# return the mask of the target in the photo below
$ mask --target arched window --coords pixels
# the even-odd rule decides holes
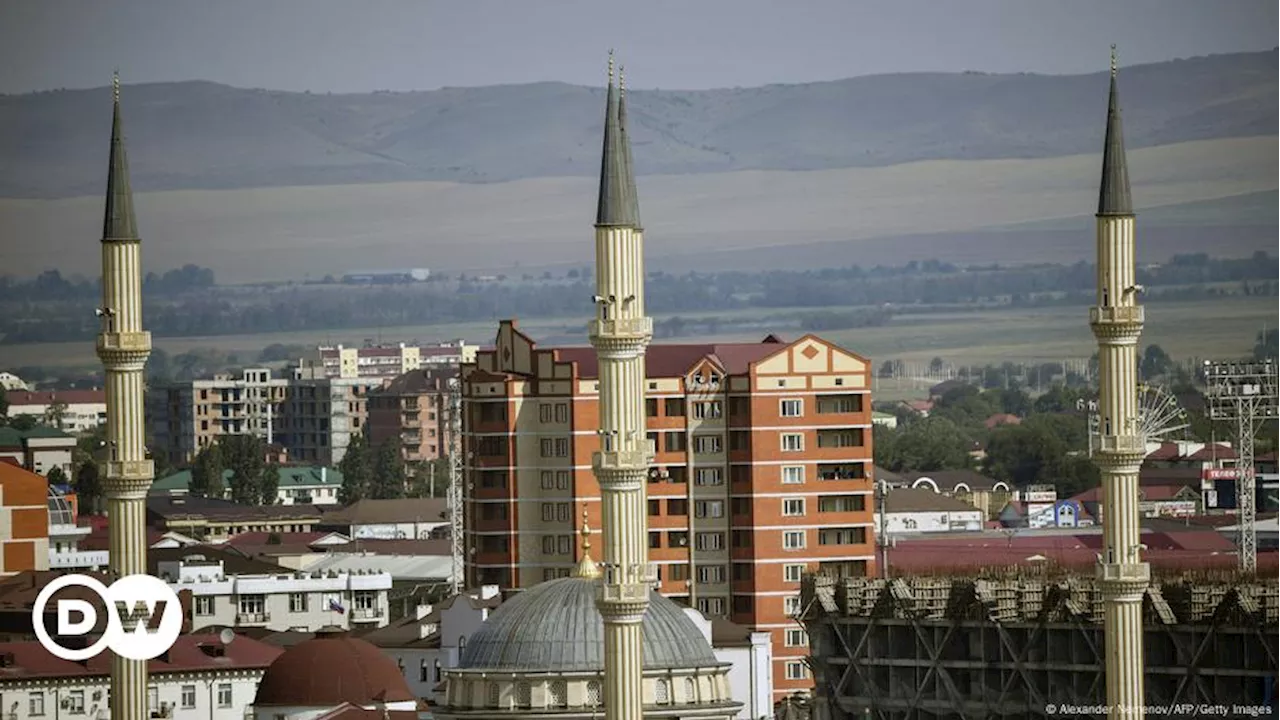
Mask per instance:
[[[587,682],[586,691],[586,705],[591,706],[598,706],[602,704],[601,689],[601,683],[597,680],[591,680]]]
[[[495,682],[489,682],[487,688],[487,706],[491,708],[498,708],[500,701],[500,686]]]
[[[531,696],[532,698],[530,682],[522,681],[516,685],[516,703],[519,708],[530,708],[532,704]]]
[[[668,680],[664,679],[657,679],[655,686],[655,702],[658,704],[667,704],[671,702],[670,691],[670,684]]]
[[[693,678],[685,678],[685,695],[684,699],[686,703],[697,703],[697,689],[696,684]]]
[[[564,708],[567,704],[567,689],[565,681],[552,681],[549,686],[547,705],[552,708]]]
[[[467,637],[461,635],[458,641],[458,645],[459,659],[462,653],[465,649]]]

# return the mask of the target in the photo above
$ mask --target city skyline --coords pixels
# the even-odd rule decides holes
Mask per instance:
[[[129,0],[94,7],[58,2],[32,3],[0,2],[0,57],[11,70],[0,82],[0,94],[102,86],[115,68],[131,83],[207,80],[239,87],[341,93],[559,81],[588,86],[600,83],[591,61],[608,44],[629,57],[640,72],[630,82],[637,89],[699,89],[815,82],[886,73],[975,71],[997,73],[1080,74],[1096,72],[1098,54],[1116,42],[1127,66],[1202,55],[1275,49],[1276,5],[1255,1],[1208,4],[1190,1],[1034,3],[987,0],[951,7],[916,1],[886,6],[815,0],[804,15],[763,0],[735,3],[709,2],[690,7],[662,1],[639,7],[571,0],[522,7],[488,2],[451,5],[383,0],[373,13],[346,3],[310,3],[280,2],[265,6],[232,0],[214,5]]]

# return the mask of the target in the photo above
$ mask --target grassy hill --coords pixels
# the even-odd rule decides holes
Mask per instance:
[[[238,89],[204,81],[125,87],[125,116],[135,188],[140,191],[352,184],[427,180],[484,183],[543,177],[590,176],[597,173],[603,90],[554,83],[437,90],[432,92],[329,95]],[[638,172],[651,175],[878,167],[918,161],[1047,158],[1099,151],[1106,100],[1106,74],[1073,76],[920,73],[860,77],[834,82],[696,91],[629,90]],[[1201,140],[1276,134],[1277,120],[1277,55],[1274,51],[1204,57],[1123,68],[1121,80],[1127,143],[1131,149]],[[0,96],[0,197],[39,198],[97,195],[102,191],[110,119],[108,90],[104,89]]]

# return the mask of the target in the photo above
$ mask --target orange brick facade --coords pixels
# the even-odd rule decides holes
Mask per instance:
[[[30,570],[48,570],[48,529],[49,523],[48,500],[48,485],[45,478],[16,466],[0,462],[0,577]]]
[[[647,431],[655,452],[647,493],[650,561],[658,565],[662,593],[712,616],[718,615],[773,635],[775,692],[780,696],[813,685],[800,661],[809,654],[807,638],[791,616],[798,612],[800,576],[811,571],[861,575],[873,572],[871,405],[868,361],[813,335],[788,344],[771,337],[760,343],[650,346],[647,355]],[[518,589],[572,572],[584,508],[593,532],[600,529],[600,491],[591,470],[592,455],[600,446],[595,354],[592,348],[539,349],[509,321],[501,323],[495,349],[480,351],[475,363],[463,365],[464,449],[468,462],[468,581]]]

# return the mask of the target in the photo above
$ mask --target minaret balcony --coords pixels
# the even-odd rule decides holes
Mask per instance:
[[[1116,563],[1112,564],[1100,563],[1098,567],[1098,578],[1104,582],[1131,583],[1150,583],[1150,566],[1146,563]]]
[[[1098,438],[1097,451],[1107,453],[1122,453],[1127,454],[1136,453],[1146,455],[1146,445],[1145,438],[1140,435],[1103,435]]]
[[[1140,305],[1132,306],[1096,306],[1090,308],[1090,325],[1140,325],[1144,323],[1145,319],[1144,307]]]
[[[632,470],[647,470],[652,461],[653,454],[644,450],[623,450],[619,451],[600,451],[593,455],[592,464],[594,471]]]
[[[637,318],[599,319],[593,320],[589,323],[588,335],[594,337],[605,337],[613,339],[633,339],[638,341],[650,339],[653,333],[653,322],[651,317],[635,317]]]
[[[121,351],[146,351],[151,349],[151,333],[147,331],[140,331],[136,332],[110,332],[98,334],[97,345],[98,350]]]

